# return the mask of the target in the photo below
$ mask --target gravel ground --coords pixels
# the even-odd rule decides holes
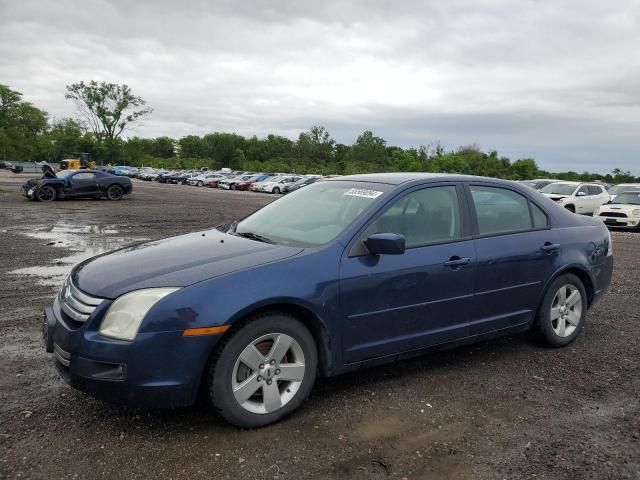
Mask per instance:
[[[0,174],[0,478],[243,479],[355,478],[370,479],[640,479],[640,234],[614,232],[615,275],[610,291],[589,313],[586,329],[573,345],[556,351],[540,347],[525,334],[425,356],[417,359],[319,381],[304,408],[282,423],[255,431],[238,430],[222,422],[204,404],[180,410],[138,410],[104,404],[76,391],[60,381],[40,344],[40,311],[51,302],[60,278],[71,264],[87,254],[142,239],[153,239],[203,229],[245,214],[273,200],[274,196],[135,182],[133,195],[122,201],[64,201],[47,204],[32,203],[19,196],[18,188],[28,176]]]

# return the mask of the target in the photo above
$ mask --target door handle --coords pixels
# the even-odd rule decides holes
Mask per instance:
[[[455,269],[471,263],[471,258],[466,257],[462,258],[458,256],[452,256],[448,261],[444,262],[444,266],[451,267]]]
[[[551,253],[560,249],[560,245],[558,244],[552,244],[548,242],[541,247],[541,250],[547,253]]]

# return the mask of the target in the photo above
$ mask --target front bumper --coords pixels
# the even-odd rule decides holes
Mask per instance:
[[[43,338],[45,349],[52,354],[54,365],[61,378],[71,386],[104,401],[146,408],[179,407],[193,404],[197,397],[203,370],[212,349],[217,341],[217,337],[183,337],[180,331],[139,333],[133,342],[110,339],[100,336],[97,331],[97,326],[108,305],[102,305],[88,321],[80,326],[66,318],[55,302],[53,307],[46,308],[44,313]]]
[[[640,224],[640,219],[631,217],[608,217],[605,212],[596,217],[603,221],[606,226],[619,228],[638,229]]]

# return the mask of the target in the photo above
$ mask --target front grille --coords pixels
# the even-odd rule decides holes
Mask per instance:
[[[73,320],[80,322],[85,322],[93,312],[105,299],[93,297],[81,292],[78,288],[74,286],[71,280],[71,276],[68,276],[59,294],[59,303],[61,310]]]
[[[628,218],[627,214],[620,212],[604,212],[599,214],[601,215],[599,216],[606,217],[626,218]]]

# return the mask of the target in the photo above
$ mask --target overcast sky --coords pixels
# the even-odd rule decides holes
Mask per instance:
[[[324,125],[338,142],[351,144],[362,130],[370,130],[386,139],[389,145],[414,146],[440,141],[448,148],[474,143],[515,159],[533,156],[546,169],[608,172],[616,166],[640,174],[640,4],[638,0],[579,1],[449,0],[426,1],[408,0],[251,0],[155,1],[0,0],[0,82],[24,93],[24,98],[56,117],[74,116],[74,106],[64,98],[65,84],[94,79],[127,84],[156,110],[135,134],[142,136],[201,134],[217,131],[237,132],[246,135],[276,133],[294,138],[312,125]]]

